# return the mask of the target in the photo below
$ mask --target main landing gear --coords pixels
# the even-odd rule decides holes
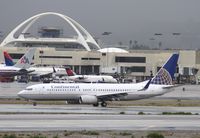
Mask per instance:
[[[102,101],[101,104],[102,107],[106,107],[107,105],[108,104],[104,101]],[[98,107],[100,103],[99,102],[92,105],[95,107]]]
[[[37,103],[35,102],[33,102],[33,106],[37,106]]]
[[[102,107],[106,107],[107,105],[107,103],[103,101],[101,104]]]

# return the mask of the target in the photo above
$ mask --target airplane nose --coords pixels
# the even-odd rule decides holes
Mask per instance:
[[[17,95],[22,98],[25,98],[25,90],[21,90],[23,91],[20,91]]]

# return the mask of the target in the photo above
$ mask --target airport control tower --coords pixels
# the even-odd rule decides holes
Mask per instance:
[[[39,34],[41,38],[61,38],[63,35],[63,29],[61,28],[56,27],[58,28],[55,27],[45,27],[47,26],[39,28],[38,33]]]

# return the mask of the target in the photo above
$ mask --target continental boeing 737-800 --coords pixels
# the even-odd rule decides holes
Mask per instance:
[[[173,80],[179,55],[177,54],[173,54],[152,79],[140,83],[132,84],[119,84],[91,83],[87,84],[81,83],[71,83],[61,84],[57,83],[47,84],[39,84],[30,86],[18,93],[18,96],[24,98],[28,100],[64,100],[69,103],[92,104],[97,107],[100,102],[103,107],[107,106],[106,101],[121,100],[135,100],[147,98],[164,94],[171,91],[173,86],[174,86],[172,80]]]

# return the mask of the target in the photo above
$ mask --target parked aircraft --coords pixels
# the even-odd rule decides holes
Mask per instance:
[[[35,76],[39,76],[40,78],[47,77],[52,77],[53,74],[60,76],[62,76],[66,75],[65,69],[60,67],[39,67],[34,66],[30,67],[31,70],[35,70],[34,72],[30,73],[30,75]]]
[[[85,83],[81,83],[51,84],[39,84],[30,86],[23,90],[18,93],[18,96],[24,98],[28,100],[64,100],[69,103],[86,104],[93,104],[94,106],[98,106],[100,102],[102,107],[108,106],[107,105],[106,101],[121,100],[135,100],[142,99],[162,95],[168,92],[172,91],[173,86],[173,80],[174,76],[179,55],[177,54],[173,54],[152,79],[140,83],[132,84],[120,84],[114,83],[116,84],[104,83],[91,83],[87,84]]]
[[[30,66],[29,70],[33,71],[32,70],[34,71],[28,74],[30,75],[35,76],[41,77],[39,78],[47,77],[51,77],[53,73],[57,74],[58,75],[66,75],[65,69],[64,68],[56,67],[50,67],[34,66]],[[9,54],[5,51],[4,50],[4,54],[5,62],[6,66],[13,66],[14,64],[13,60]]]
[[[93,82],[108,83],[117,83],[117,80],[111,76],[107,75],[78,75],[69,68],[66,68],[66,72],[68,76],[68,79],[71,81],[77,82],[81,82],[88,83]]]
[[[27,70],[31,65],[32,59],[34,55],[35,51],[35,48],[32,48],[30,49],[19,59],[17,63],[12,65],[12,63],[10,61],[12,60],[10,56],[6,55],[5,58],[6,63],[5,66],[0,66],[0,77],[11,77],[19,75],[24,75],[32,72],[35,70]],[[7,66],[8,63],[11,66]]]

